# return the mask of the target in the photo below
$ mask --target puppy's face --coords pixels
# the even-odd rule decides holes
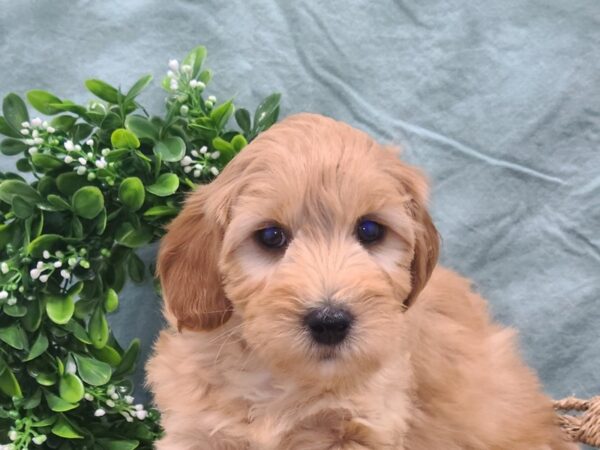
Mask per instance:
[[[354,377],[375,369],[402,344],[403,314],[428,279],[437,257],[437,235],[424,206],[426,188],[422,177],[364,134],[345,125],[319,116],[301,115],[286,120],[265,133],[237,156],[215,182],[192,194],[180,216],[171,225],[161,247],[159,269],[169,312],[176,318],[180,327],[201,330],[221,326],[234,313],[241,321],[240,331],[250,349],[273,369],[288,376],[315,379]]]

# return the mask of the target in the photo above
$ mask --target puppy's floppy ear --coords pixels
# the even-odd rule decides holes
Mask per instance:
[[[428,281],[438,260],[440,242],[438,233],[427,210],[428,188],[425,176],[418,170],[401,162],[397,157],[397,151],[387,153],[394,161],[388,161],[387,168],[401,185],[402,192],[410,197],[408,205],[408,210],[416,224],[415,235],[414,253],[411,265],[411,272],[412,284],[411,291],[405,301],[405,306],[410,306],[416,299]]]
[[[225,297],[221,284],[218,262],[223,234],[223,229],[218,217],[207,210],[207,203],[213,190],[211,185],[200,187],[189,196],[181,212],[168,227],[167,233],[162,240],[157,261],[157,273],[160,279],[167,310],[177,321],[178,329],[186,328],[193,330],[208,330],[218,327],[228,320],[232,312],[231,304]]]

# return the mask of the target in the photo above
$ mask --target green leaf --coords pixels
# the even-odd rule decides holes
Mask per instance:
[[[48,340],[45,333],[40,332],[37,337],[32,346],[27,356],[23,361],[30,361],[36,358],[44,353],[48,347]]]
[[[85,118],[87,115],[87,111],[85,107],[78,105],[73,102],[69,100],[64,100],[60,103],[52,103],[48,105],[58,110],[63,111],[71,112]]]
[[[8,179],[1,182],[0,185],[0,200],[12,205],[13,196],[17,195],[29,202],[34,203],[41,201],[41,198],[36,190],[32,188],[29,184],[19,180]]]
[[[159,154],[163,161],[170,162],[178,162],[184,157],[185,153],[185,143],[182,138],[175,136],[177,137],[166,137],[159,141],[154,145],[154,153]]]
[[[7,138],[0,142],[0,152],[5,155],[10,156],[16,155],[25,151],[29,147],[25,143],[20,140],[11,138]]]
[[[0,340],[4,342],[10,346],[18,350],[22,350],[27,349],[28,345],[27,335],[18,323],[14,323],[6,327],[0,328]]]
[[[118,308],[119,302],[118,295],[114,289],[110,288],[106,291],[104,298],[104,308],[108,314],[109,313],[113,312]]]
[[[27,307],[22,304],[18,303],[13,305],[4,304],[2,308],[4,313],[8,316],[15,317],[24,317],[27,313]]]
[[[91,345],[92,343],[85,329],[75,320],[71,320],[66,324],[65,323],[64,328],[71,332],[80,342]],[[82,304],[81,300],[76,303],[76,307],[78,307]]]
[[[155,183],[147,187],[146,190],[151,193],[157,196],[162,197],[166,197],[171,195],[175,193],[179,186],[179,180],[178,176],[172,173],[166,173],[159,176]]]
[[[140,147],[140,142],[138,138],[135,134],[128,130],[123,128],[119,128],[114,131],[111,135],[111,143],[114,148],[132,148],[136,149]]]
[[[47,197],[47,201],[54,207],[59,211],[69,210],[71,209],[71,205],[65,200],[61,197],[57,195],[53,194],[49,194]]]
[[[92,358],[77,354],[73,354],[78,370],[79,375],[84,382],[93,386],[98,386],[106,384],[110,380],[111,374],[111,368],[109,364],[96,360]]]
[[[90,350],[94,357],[99,360],[107,363],[113,367],[115,367],[119,365],[121,361],[121,355],[112,347],[107,345],[101,349],[97,349],[92,347]]]
[[[76,404],[70,403],[64,400],[60,397],[55,395],[50,392],[45,390],[44,395],[49,408],[53,411],[58,412],[63,412],[67,411],[72,410],[78,407],[80,405]]]
[[[150,208],[144,212],[144,217],[158,217],[175,216],[180,210],[171,206],[164,205],[154,206],[154,207]]]
[[[18,160],[17,159],[16,166],[17,170],[21,172],[31,172],[32,168],[28,159],[26,158],[22,158]]]
[[[281,96],[279,93],[274,93],[263,100],[256,110],[254,120],[254,129],[255,133],[265,130],[271,126],[277,119],[279,111],[279,107]]]
[[[22,128],[21,123],[29,121],[29,117],[26,105],[20,97],[16,94],[10,93],[3,99],[3,114],[4,118],[9,125],[16,130],[20,130]]]
[[[7,122],[4,118],[5,117],[0,116],[0,134],[2,134],[9,137],[16,138],[22,138],[22,135],[9,124]]]
[[[44,114],[51,115],[57,114],[61,111],[49,105],[52,103],[61,103],[61,99],[45,91],[41,90],[32,90],[27,93],[27,98],[29,102],[35,109]]]
[[[77,375],[70,373],[66,373],[61,376],[59,383],[59,387],[60,397],[64,400],[70,403],[77,403],[83,398],[84,394],[84,388],[83,384],[81,380]]]
[[[107,216],[106,209],[105,207],[97,217],[96,220],[96,234],[101,235],[103,234],[106,228],[107,222]]]
[[[47,295],[46,300],[46,312],[48,316],[54,323],[61,324],[66,324],[71,318],[74,312],[74,302],[72,296]]]
[[[217,130],[221,130],[227,123],[234,111],[234,107],[232,101],[230,100],[220,105],[211,111],[210,116]]]
[[[72,128],[78,118],[70,115],[61,115],[54,118],[51,122],[51,125],[55,128],[67,132]]]
[[[73,210],[77,215],[86,219],[93,219],[104,209],[104,197],[100,189],[94,186],[85,186],[76,191],[72,199],[72,206]]]
[[[41,258],[45,250],[49,251],[53,250],[56,244],[63,241],[64,238],[60,235],[54,234],[45,234],[41,235],[32,241],[27,247],[27,254],[28,254],[36,258]]]
[[[135,450],[139,445],[139,441],[135,440],[123,440],[103,438],[99,438],[95,441],[100,445],[101,449],[99,450]]]
[[[33,394],[26,399],[25,400],[22,406],[23,409],[35,409],[41,402],[42,390],[38,387],[36,387]],[[35,427],[39,426],[38,424],[43,421],[37,421],[32,425]],[[47,421],[54,418],[53,417],[45,419]],[[53,423],[53,419],[51,423],[49,424]]]
[[[73,137],[73,141],[77,142],[86,140],[91,134],[93,130],[92,126],[86,123],[78,123],[72,127],[71,133]]]
[[[78,175],[74,172],[67,172],[59,175],[56,179],[56,185],[58,189],[61,193],[69,196],[75,193],[77,190],[86,185],[86,178],[82,176]]]
[[[247,110],[242,108],[235,111],[235,118],[238,125],[243,132],[247,134],[251,131],[251,119],[250,114]]]
[[[206,57],[207,52],[205,46],[198,46],[188,53],[188,55],[183,59],[182,65],[188,65],[192,66],[191,78],[196,78],[199,74],[203,63]]]
[[[131,153],[131,149],[119,149],[117,150],[113,150],[108,153],[105,157],[106,161],[111,162],[113,162],[118,161],[124,158]]]
[[[64,165],[63,161],[52,155],[40,153],[36,153],[32,155],[32,161],[35,166],[39,168],[51,170],[60,167]]]
[[[0,368],[0,390],[5,394],[10,397],[15,397],[22,398],[22,393],[20,385],[13,372],[6,364],[3,360],[0,364],[3,368]]]
[[[144,263],[135,252],[131,252],[129,256],[127,265],[128,269],[128,273],[133,282],[140,283],[144,280],[145,272],[145,267]]]
[[[25,316],[23,317],[22,322],[23,326],[28,332],[32,333],[36,331],[39,327],[41,323],[42,315],[42,305],[40,301],[36,301],[30,303]]]
[[[137,80],[127,93],[126,98],[127,100],[131,100],[135,98],[153,79],[152,75],[149,74],[144,76]]]
[[[150,139],[154,141],[158,139],[159,135],[159,131],[157,127],[148,119],[142,116],[136,115],[131,115],[126,118],[125,123],[126,128],[133,132],[139,139],[146,138]]]
[[[34,211],[34,208],[32,204],[23,198],[19,196],[14,196],[12,204],[13,211],[18,218],[22,219],[26,219],[32,216]]]
[[[248,143],[244,136],[242,135],[235,135],[231,141],[231,143],[236,153],[240,152]]]
[[[117,89],[105,82],[100,80],[94,79],[90,79],[85,81],[85,85],[88,90],[101,99],[113,104],[119,104],[119,93]]]
[[[125,376],[131,374],[135,369],[135,364],[137,360],[140,350],[140,343],[139,339],[134,339],[128,348],[125,352],[122,357],[121,362],[115,371],[114,376],[116,378]]]
[[[115,240],[120,244],[126,247],[133,248],[139,248],[151,242],[153,235],[151,228],[144,226],[136,229],[130,222],[125,222],[120,225],[115,234]]]
[[[143,182],[137,177],[130,177],[123,180],[119,188],[119,194],[118,192],[119,199],[130,211],[138,211],[142,206],[145,199],[145,194]]]
[[[106,319],[105,315],[101,307],[96,307],[92,315],[88,324],[88,334],[92,341],[93,346],[99,349],[104,347],[108,341],[109,334],[108,323]]]
[[[81,439],[84,437],[77,432],[73,425],[60,413],[56,422],[50,431],[55,435],[67,439]]]

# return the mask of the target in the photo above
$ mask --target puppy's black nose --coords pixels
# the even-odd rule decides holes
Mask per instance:
[[[348,334],[354,318],[350,312],[342,308],[326,305],[312,310],[305,315],[304,320],[304,324],[309,330],[313,339],[318,343],[324,345],[336,345],[343,341]]]

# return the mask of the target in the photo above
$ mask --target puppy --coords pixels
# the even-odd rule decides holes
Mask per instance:
[[[162,415],[165,436],[156,444],[158,450],[380,450],[563,450],[577,448],[563,441],[549,400],[540,391],[539,383],[515,351],[514,332],[491,322],[484,300],[470,289],[469,281],[438,265],[438,235],[426,208],[427,188],[424,176],[362,132],[320,115],[300,114],[273,126],[242,151],[210,185],[200,187],[189,196],[180,215],[172,222],[159,250],[158,271],[166,301],[165,314],[170,327],[161,333],[147,367],[148,382]]]

